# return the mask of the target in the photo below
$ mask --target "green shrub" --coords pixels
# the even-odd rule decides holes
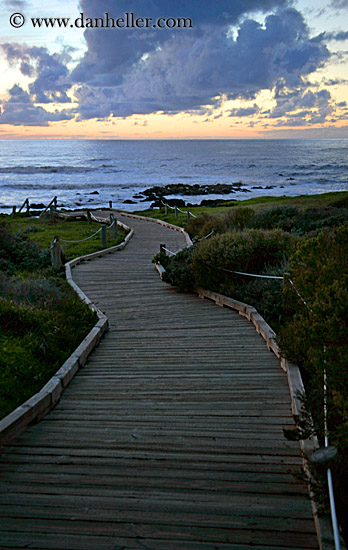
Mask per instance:
[[[318,233],[324,229],[330,229],[342,224],[348,222],[348,208],[332,206],[302,209],[291,205],[280,205],[270,208],[263,208],[257,211],[249,207],[229,208],[223,217],[209,214],[201,214],[195,219],[191,219],[188,226],[188,231],[192,237],[204,237],[214,228],[216,233],[221,233],[235,230],[252,229],[260,229],[265,230],[280,229],[287,232],[303,236],[307,235],[312,236]]]
[[[35,243],[28,240],[28,233],[22,233],[12,234],[7,228],[4,223],[0,223],[0,270],[11,274],[15,272],[16,268],[23,270],[33,271],[50,265],[50,257],[49,250],[42,250]]]
[[[287,315],[292,315],[292,319],[280,330],[280,343],[287,356],[299,365],[304,375],[306,387],[305,413],[310,412],[313,418],[316,432],[322,445],[324,440],[324,400],[323,377],[326,369],[328,386],[328,422],[330,443],[337,447],[338,453],[332,464],[334,483],[340,509],[348,516],[348,496],[347,491],[348,467],[348,370],[347,366],[348,348],[347,328],[348,324],[348,312],[347,308],[348,298],[348,223],[331,231],[322,232],[317,236],[300,244],[290,261],[289,278],[297,288],[297,292],[289,281],[284,291],[284,297],[288,308]],[[315,476],[319,473],[314,469]]]
[[[242,208],[232,208],[228,209],[224,217],[224,224],[227,230],[239,229],[243,229],[249,227],[252,220],[255,214],[255,210],[249,207],[244,207]]]
[[[348,221],[348,209],[331,208],[310,208],[303,210],[293,206],[286,205],[258,211],[249,221],[249,227],[265,229],[273,229],[278,228],[288,232],[303,235],[317,233],[326,228],[332,228]]]
[[[8,298],[0,298],[0,345],[1,349],[0,360],[0,417],[4,416],[40,389],[57,370],[80,343],[97,320],[95,315],[85,304],[81,302],[67,283],[63,281],[54,282],[50,281],[28,281],[20,285],[20,295],[15,288],[16,301]],[[49,290],[45,298],[45,289]]]
[[[187,226],[187,230],[193,239],[198,239],[203,238],[209,234],[213,229],[215,233],[220,233],[226,230],[226,226],[224,220],[216,216],[205,213],[201,213],[195,218],[191,217],[189,222]]]
[[[194,251],[194,247],[188,247],[190,248],[185,248],[172,257],[167,261],[166,270],[163,277],[164,281],[178,287],[179,291],[188,291],[193,289],[194,285],[194,279],[191,268],[192,255]]]
[[[237,285],[241,283],[240,275],[234,275],[231,271],[239,271],[258,274],[262,274],[267,269],[281,266],[294,248],[297,240],[288,234],[279,230],[267,231],[248,230],[243,232],[237,231],[222,234],[205,241],[200,242],[192,258],[192,271],[197,285],[214,290],[220,291],[222,285],[228,282]]]
[[[258,229],[268,229],[268,230],[277,228],[286,231],[291,232],[294,228],[297,219],[302,213],[297,207],[285,205],[286,206],[278,206],[271,208],[264,208],[256,213],[252,220],[251,227]]]

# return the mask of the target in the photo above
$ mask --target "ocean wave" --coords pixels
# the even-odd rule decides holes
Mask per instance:
[[[0,174],[45,174],[60,173],[64,174],[85,173],[95,171],[97,170],[97,168],[87,167],[63,166],[15,166],[11,167],[0,167]]]
[[[90,161],[88,162],[112,162],[113,159],[111,158],[93,158],[88,160]]]

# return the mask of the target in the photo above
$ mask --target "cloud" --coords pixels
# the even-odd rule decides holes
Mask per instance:
[[[99,96],[97,100],[93,101],[94,107],[100,106],[114,116],[128,116],[132,114],[144,114],[158,111],[173,113],[185,110],[197,110],[206,105],[213,105],[222,96],[229,99],[241,98],[250,100],[254,98],[261,89],[272,89],[280,82],[289,87],[296,87],[301,84],[303,77],[313,72],[330,58],[330,54],[324,42],[313,41],[309,37],[309,31],[300,13],[293,9],[285,9],[268,16],[263,25],[252,19],[247,19],[240,25],[236,38],[232,38],[219,27],[203,29],[197,34],[186,33],[178,37],[173,37],[152,51],[126,71],[118,85],[108,87],[108,96],[101,88],[96,92],[93,86],[87,87],[88,91],[80,92],[81,116],[85,117],[85,107],[83,97]]]
[[[331,6],[334,8],[339,10],[344,9],[348,7],[348,0],[331,0],[330,6]]]
[[[332,98],[330,92],[326,90],[312,91],[304,88],[290,91],[285,89],[278,90],[276,97],[276,105],[267,116],[268,119],[280,119],[274,124],[277,126],[308,126],[326,122],[333,113],[334,109]]]
[[[231,99],[253,99],[261,89],[272,89],[280,80],[289,87],[298,86],[304,77],[324,65],[331,55],[323,42],[310,39],[308,29],[301,14],[293,8],[279,10],[266,18],[264,25],[250,18],[240,24],[235,40],[219,25],[202,28],[196,33],[186,32],[169,38],[123,70],[123,63],[119,64],[107,54],[111,49],[107,37],[103,44],[105,55],[101,60],[100,41],[97,48],[90,41],[88,55],[74,73],[75,78],[79,71],[86,71],[86,59],[94,53],[93,66],[99,66],[101,83],[98,88],[95,83],[96,75],[78,89],[77,98],[80,102],[82,119],[94,115],[98,107],[101,113],[118,117],[156,112],[173,113],[185,110],[198,110],[207,105],[212,105],[222,96]],[[106,66],[111,68],[108,74],[103,74]],[[117,72],[112,61],[116,63]]]
[[[255,104],[251,107],[241,108],[235,108],[230,110],[228,114],[228,116],[233,117],[245,117],[252,116],[259,113],[260,109],[257,104]]]
[[[30,94],[17,85],[14,85],[9,92],[9,99],[1,104],[1,109],[0,124],[8,124],[16,126],[20,125],[31,126],[48,126],[48,122],[67,120],[71,119],[73,116],[71,112],[57,111],[50,113],[40,106],[35,106],[32,101]]]
[[[348,40],[348,32],[346,31],[341,31],[337,32],[324,32],[320,34],[316,37],[315,36],[314,41],[318,42],[325,41],[333,40],[338,41],[343,41]]]
[[[4,3],[6,7],[16,10],[23,10],[28,6],[28,2],[25,0],[5,0]]]
[[[102,119],[160,112],[170,114],[181,112],[211,116],[214,109],[229,99],[240,99],[254,102],[261,90],[275,90],[276,107],[268,115],[263,113],[262,117],[281,118],[289,114],[288,121],[300,120],[299,111],[303,120],[311,121],[321,116],[325,119],[332,111],[332,99],[314,89],[313,96],[305,94],[307,77],[326,64],[332,56],[324,42],[329,39],[344,40],[347,32],[325,33],[313,38],[301,13],[288,5],[288,0],[214,0],[207,2],[177,0],[174,6],[172,0],[132,0],[131,9],[127,0],[101,0],[80,0],[80,8],[85,17],[100,17],[107,12],[110,17],[118,18],[131,10],[138,17],[152,17],[154,21],[159,17],[190,17],[193,21],[193,29],[86,29],[84,35],[88,49],[71,73],[67,67],[71,58],[67,50],[59,54],[50,54],[46,48],[13,44],[1,45],[8,62],[19,67],[22,74],[32,80],[28,88],[32,117],[48,121],[50,114],[44,109],[35,111],[35,104],[70,103],[68,91],[72,88],[79,106],[75,111],[77,120]],[[19,121],[19,108],[14,111],[12,99],[19,98],[19,91],[12,88],[8,102],[3,105],[5,115]],[[251,116],[260,112],[255,103],[253,107],[231,110],[228,116]],[[253,14],[258,11],[267,14],[263,23],[258,22]],[[23,107],[23,116],[30,112]],[[336,4],[342,5],[342,0],[336,0]]]
[[[116,85],[120,83],[133,64],[138,62],[144,54],[155,51],[165,43],[173,40],[179,43],[182,38],[188,34],[197,37],[201,36],[203,29],[219,29],[223,33],[229,25],[237,22],[239,17],[250,11],[266,11],[280,5],[285,6],[288,0],[250,0],[246,2],[242,0],[213,0],[202,4],[201,0],[192,0],[188,3],[182,0],[178,0],[174,3],[170,0],[133,0],[130,7],[129,0],[118,0],[117,9],[114,0],[80,0],[81,11],[88,17],[100,17],[106,12],[116,19],[123,16],[127,12],[132,11],[136,17],[151,17],[155,22],[158,18],[179,17],[190,17],[193,22],[193,28],[172,30],[164,29],[105,29],[86,29],[84,34],[88,49],[84,57],[72,75],[72,79],[76,82],[94,85]]]
[[[35,102],[40,103],[49,103],[53,102],[68,103],[71,101],[67,94],[71,84],[67,82],[68,70],[66,63],[71,58],[65,49],[62,54],[50,54],[46,48],[33,46],[31,47],[14,43],[3,43],[0,47],[4,53],[10,65],[18,65],[22,75],[34,78],[34,80],[29,86],[29,90]]]

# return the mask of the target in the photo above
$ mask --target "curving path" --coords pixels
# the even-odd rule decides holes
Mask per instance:
[[[135,234],[125,250],[78,266],[73,271],[74,279],[84,291],[109,317],[110,329],[83,369],[78,372],[55,409],[38,424],[31,427],[8,448],[1,458],[0,479],[0,545],[2,549],[110,550],[133,549],[174,550],[302,550],[319,548],[306,487],[296,480],[291,471],[301,471],[299,444],[284,439],[282,429],[292,424],[289,392],[286,377],[277,360],[250,323],[236,313],[187,294],[179,294],[161,281],[151,260],[162,242],[172,249],[181,248],[185,242],[181,234],[153,223],[126,218],[124,222],[135,229]]]

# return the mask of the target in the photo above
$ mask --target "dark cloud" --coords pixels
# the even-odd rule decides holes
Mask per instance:
[[[312,125],[325,122],[330,117],[334,111],[333,102],[330,93],[326,90],[315,91],[299,89],[290,91],[282,89],[276,94],[277,106],[268,114],[267,118],[279,119],[276,123],[277,126],[301,126]]]
[[[79,83],[84,82],[93,85],[116,85],[122,82],[123,77],[129,70],[133,64],[138,62],[143,55],[154,51],[168,41],[179,41],[188,34],[198,38],[202,35],[203,29],[220,29],[221,33],[225,32],[229,25],[237,22],[239,17],[251,11],[266,11],[277,6],[283,6],[287,5],[287,0],[225,0],[211,0],[203,2],[199,0],[178,0],[174,3],[170,0],[133,0],[130,4],[129,0],[118,0],[117,4],[112,0],[80,0],[81,10],[86,17],[101,17],[106,12],[115,19],[122,16],[127,12],[133,12],[136,17],[151,17],[155,22],[158,18],[179,17],[190,17],[193,22],[193,29],[168,30],[162,29],[118,29],[86,29],[84,35],[87,43],[88,49],[84,57],[72,75],[72,80]]]
[[[4,53],[10,65],[18,65],[22,75],[34,78],[34,81],[30,84],[29,89],[31,95],[34,101],[38,103],[47,103],[54,102],[67,103],[71,101],[66,93],[72,85],[67,82],[68,69],[65,63],[69,59],[66,50],[61,54],[55,54],[51,55],[46,48],[33,46],[31,47],[14,43],[3,43],[0,47]]]
[[[312,40],[317,42],[334,40],[337,41],[343,41],[348,40],[348,32],[346,31],[342,31],[338,32],[324,32],[320,34]]]
[[[330,5],[334,8],[339,10],[344,9],[348,7],[348,0],[331,0],[331,1]]]
[[[28,6],[28,2],[25,0],[5,0],[4,3],[5,6],[11,9],[17,10],[23,10]]]
[[[228,114],[228,116],[233,117],[245,117],[252,116],[259,113],[260,111],[260,107],[259,109],[258,105],[254,104],[253,106],[244,108],[235,108],[230,110]]]
[[[81,86],[77,95],[81,108],[81,118],[86,118],[97,110],[116,116],[128,116],[132,114],[144,114],[158,111],[173,113],[185,110],[196,110],[215,103],[217,97],[253,99],[261,89],[272,89],[280,82],[289,87],[298,87],[302,82],[304,77],[323,65],[331,56],[324,42],[310,40],[308,29],[301,14],[294,9],[288,8],[267,16],[264,26],[252,19],[246,19],[240,26],[235,40],[218,26],[207,29],[201,29],[199,33],[187,33],[172,37],[164,42],[130,67],[123,73],[118,73],[118,84],[112,85],[113,76],[107,75],[102,81],[109,79],[108,86],[103,88],[90,84]],[[104,43],[105,56],[110,48],[108,44]],[[94,62],[97,63],[99,53],[95,53]]]
[[[68,120],[74,117],[72,113],[63,111],[51,113],[40,106],[34,105],[29,93],[28,93],[19,86],[15,85],[9,90],[9,99],[1,104],[1,109],[0,124],[8,124],[16,126],[20,125],[31,126],[48,126],[48,123],[54,121]]]

